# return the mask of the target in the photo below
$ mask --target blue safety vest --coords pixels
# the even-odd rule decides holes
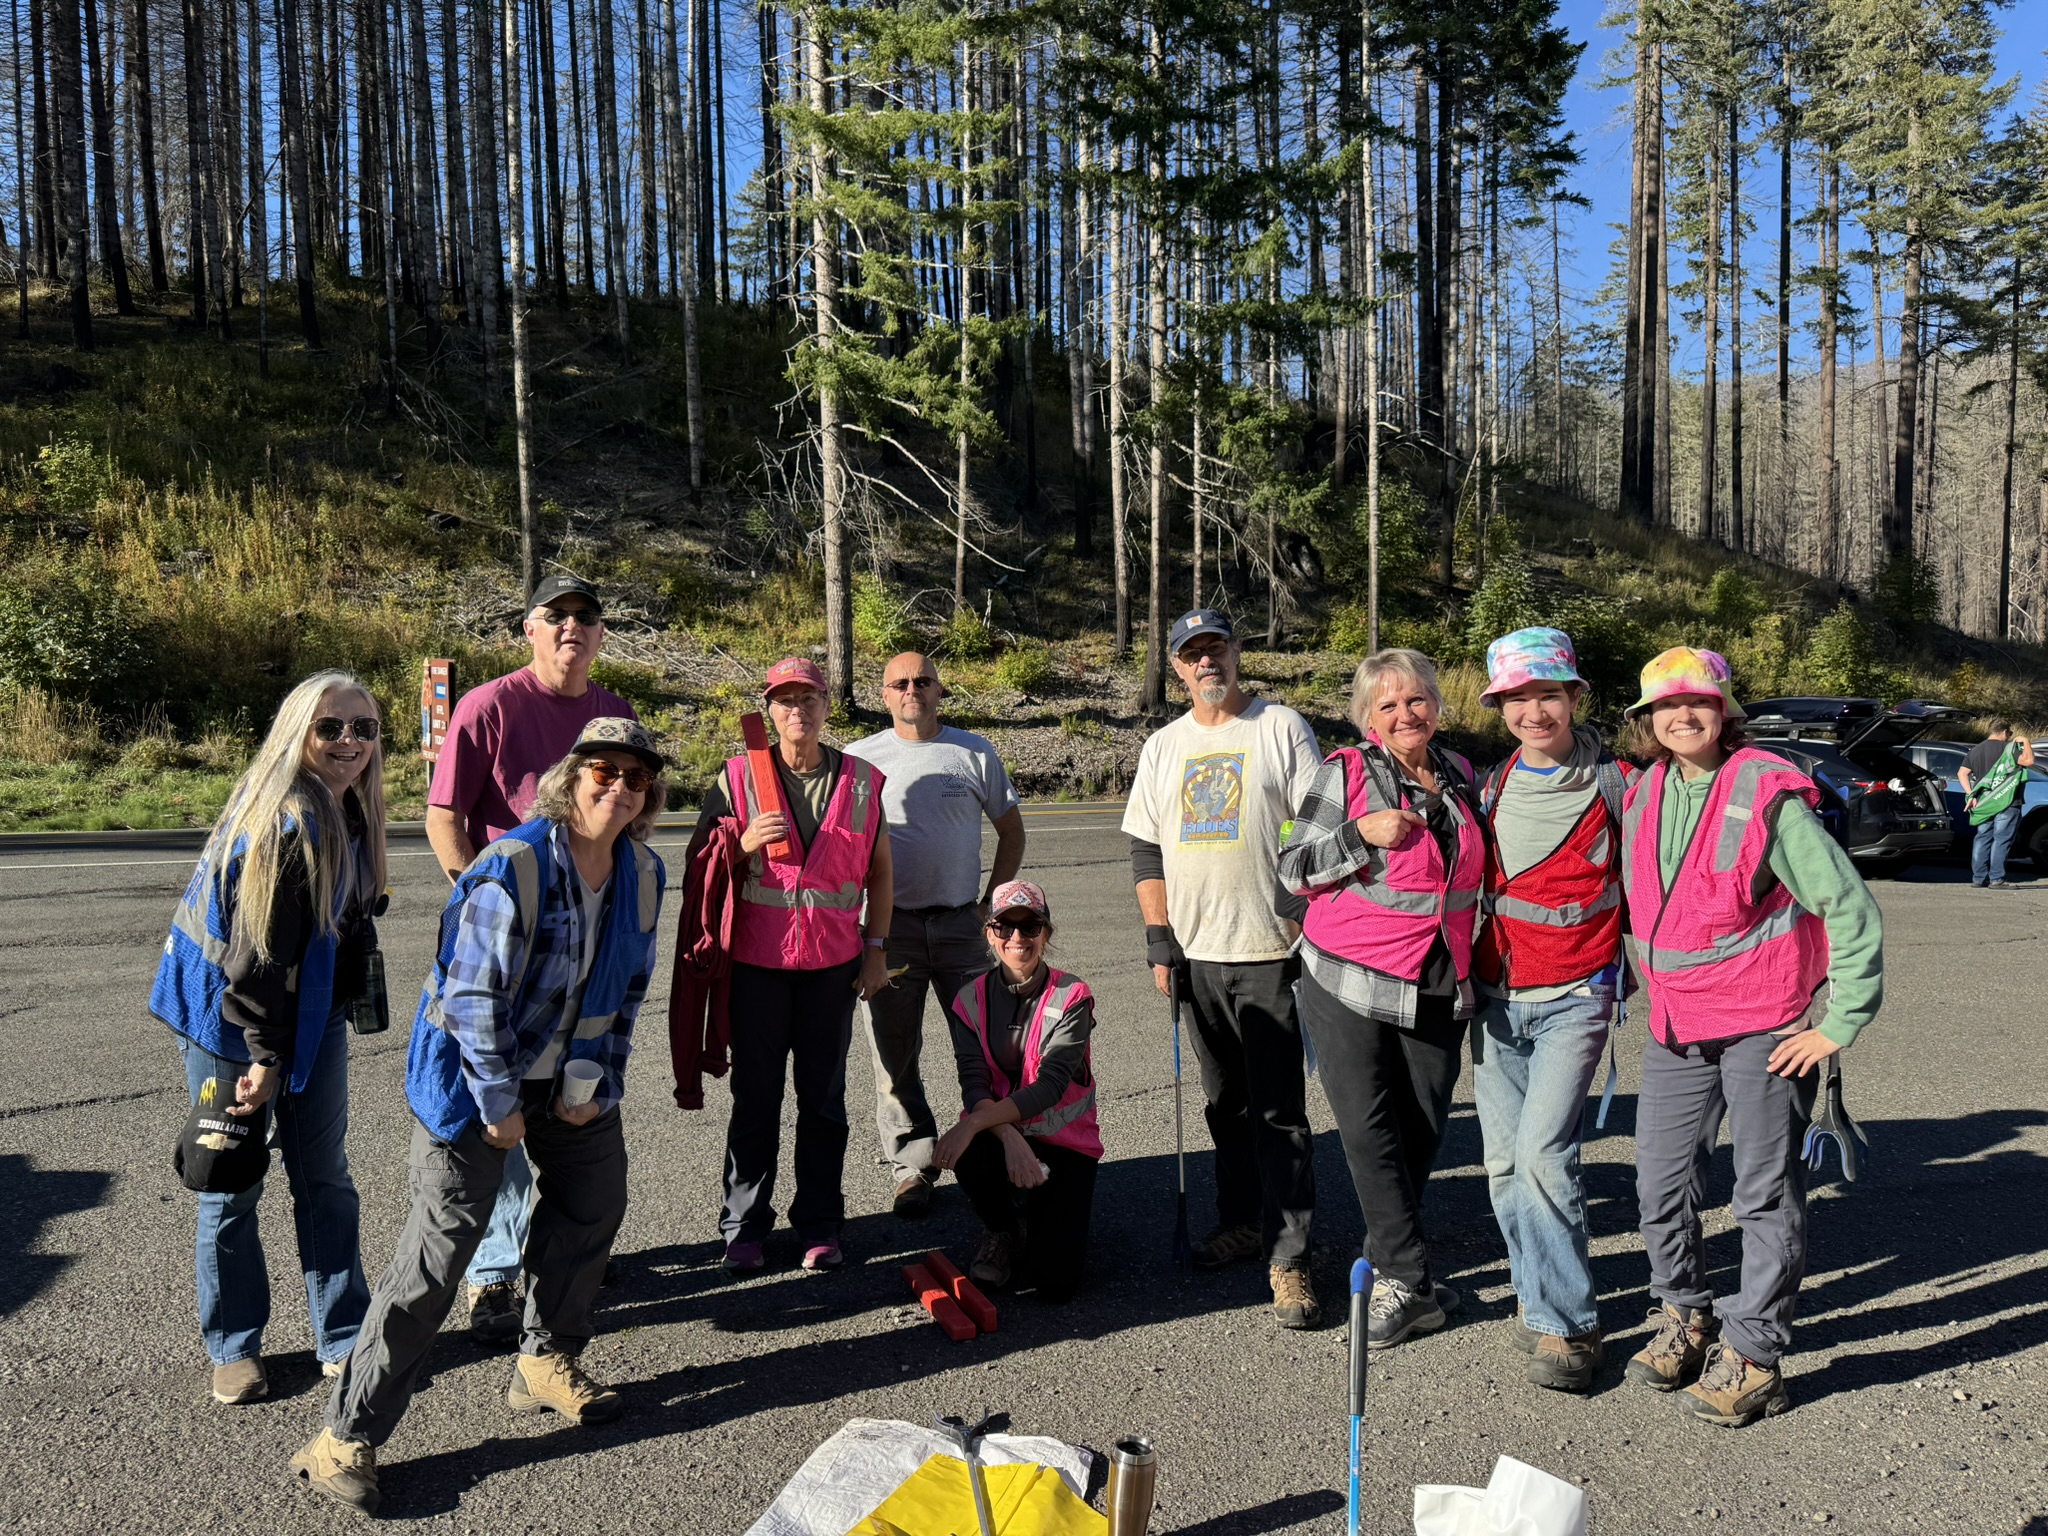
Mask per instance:
[[[222,865],[216,844],[209,840],[176,911],[151,992],[149,1007],[154,1016],[209,1053],[238,1063],[252,1060],[240,1029],[223,1023],[220,1005],[226,989],[225,965],[237,891],[244,866],[247,839],[238,840]],[[287,988],[296,996],[297,1013],[288,1092],[303,1092],[316,1060],[331,1012],[339,920],[351,893],[346,881],[336,887],[336,928],[310,937]],[[317,841],[317,824],[308,821],[302,829],[309,843]],[[286,818],[286,832],[301,828],[296,818]]]

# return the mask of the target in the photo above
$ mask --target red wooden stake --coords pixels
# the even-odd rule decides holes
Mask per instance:
[[[963,1342],[976,1336],[976,1327],[923,1265],[908,1265],[903,1267],[902,1274],[920,1303],[947,1335],[955,1342]]]
[[[997,1309],[979,1288],[960,1271],[942,1250],[932,1250],[926,1255],[925,1265],[935,1280],[945,1287],[962,1311],[984,1332],[995,1332],[998,1325]]]
[[[763,718],[757,711],[741,715],[741,724],[751,780],[761,815],[786,814],[777,773]],[[790,842],[785,839],[766,846],[764,850],[770,859],[781,860],[789,858],[793,850]]]

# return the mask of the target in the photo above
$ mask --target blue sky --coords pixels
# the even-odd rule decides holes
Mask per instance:
[[[1570,238],[1573,247],[1565,280],[1567,289],[1587,298],[1605,277],[1614,225],[1626,222],[1631,153],[1626,90],[1597,88],[1610,52],[1625,43],[1625,29],[1601,25],[1610,0],[1559,0],[1559,20],[1575,41],[1588,43],[1566,102],[1566,121],[1577,137],[1582,157],[1574,188],[1593,205],[1577,214]],[[2022,78],[2018,101],[2023,104],[2048,74],[2048,2],[2020,0],[1994,17],[2002,32],[1998,55],[1998,79]],[[1777,180],[1775,165],[1752,181],[1752,205],[1759,225],[1751,261],[1761,261],[1775,223],[1764,211],[1775,207]],[[1682,368],[1697,365],[1696,348],[1681,344],[1677,361]],[[1795,183],[1795,206],[1804,207],[1808,188]]]

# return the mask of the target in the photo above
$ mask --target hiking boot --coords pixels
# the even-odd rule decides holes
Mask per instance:
[[[1725,1427],[1742,1427],[1763,1416],[1780,1414],[1790,1406],[1780,1369],[1752,1363],[1723,1341],[1715,1340],[1698,1380],[1686,1389],[1680,1406],[1687,1417]]]
[[[364,1514],[374,1514],[381,1501],[374,1450],[369,1444],[339,1439],[330,1428],[323,1428],[318,1436],[290,1458],[294,1475],[315,1490]]]
[[[758,1273],[765,1268],[765,1258],[763,1246],[760,1242],[730,1242],[724,1252],[722,1267],[727,1273],[737,1276],[745,1276]]]
[[[1511,1347],[1524,1355],[1532,1356],[1536,1353],[1538,1341],[1544,1336],[1527,1324],[1524,1311],[1518,1306],[1515,1316],[1508,1323],[1506,1337]]]
[[[1269,1281],[1272,1289],[1274,1316],[1281,1327],[1291,1329],[1311,1329],[1321,1325],[1321,1310],[1308,1269],[1277,1265],[1269,1267]]]
[[[214,1402],[228,1406],[241,1406],[261,1400],[268,1395],[267,1373],[260,1357],[249,1357],[213,1368],[211,1389]]]
[[[911,1175],[896,1186],[892,1207],[894,1215],[905,1220],[918,1220],[929,1216],[934,1192],[931,1184],[923,1175]]]
[[[1708,1346],[1718,1338],[1719,1324],[1709,1308],[1681,1309],[1667,1302],[1649,1311],[1648,1318],[1656,1328],[1649,1342],[1629,1360],[1625,1370],[1626,1379],[1660,1392],[1672,1392],[1698,1378],[1704,1364]]]
[[[472,1341],[483,1346],[496,1346],[511,1341],[521,1330],[523,1310],[516,1279],[467,1286],[468,1326]]]
[[[1429,1295],[1419,1294],[1391,1277],[1382,1276],[1376,1282],[1369,1302],[1367,1320],[1367,1348],[1376,1350],[1394,1347],[1418,1332],[1436,1331],[1445,1324],[1445,1309],[1439,1302],[1435,1287]]]
[[[553,1410],[577,1425],[603,1423],[617,1418],[625,1405],[617,1393],[590,1378],[580,1367],[579,1356],[564,1354],[532,1355],[520,1354],[507,1394],[508,1405],[517,1412]]]
[[[1016,1239],[1012,1232],[985,1231],[968,1270],[968,1275],[977,1285],[995,1289],[1006,1288],[1011,1282],[1014,1266]]]
[[[1450,1286],[1439,1283],[1432,1286],[1432,1295],[1438,1307],[1447,1315],[1458,1312],[1462,1307],[1462,1296]]]
[[[808,1246],[801,1259],[802,1269],[813,1272],[827,1272],[839,1270],[844,1265],[844,1256],[837,1239]]]
[[[1260,1228],[1252,1224],[1230,1227],[1218,1226],[1192,1247],[1192,1265],[1199,1270],[1216,1270],[1241,1261],[1260,1257],[1263,1252],[1263,1240]]]
[[[1604,1360],[1604,1344],[1599,1329],[1579,1335],[1566,1337],[1546,1334],[1538,1334],[1524,1378],[1532,1384],[1557,1391],[1584,1392],[1590,1389],[1596,1369]]]

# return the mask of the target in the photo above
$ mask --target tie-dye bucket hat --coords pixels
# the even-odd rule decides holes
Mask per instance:
[[[1624,718],[1635,718],[1661,699],[1690,694],[1720,697],[1725,719],[1744,720],[1747,714],[1733,693],[1730,666],[1724,657],[1714,651],[1681,646],[1664,651],[1643,667],[1640,678],[1642,696],[1624,711]]]
[[[1499,708],[1500,695],[1532,682],[1554,682],[1587,686],[1578,672],[1573,644],[1565,633],[1553,628],[1537,626],[1518,630],[1494,640],[1487,649],[1488,682],[1480,702],[1488,708]]]

